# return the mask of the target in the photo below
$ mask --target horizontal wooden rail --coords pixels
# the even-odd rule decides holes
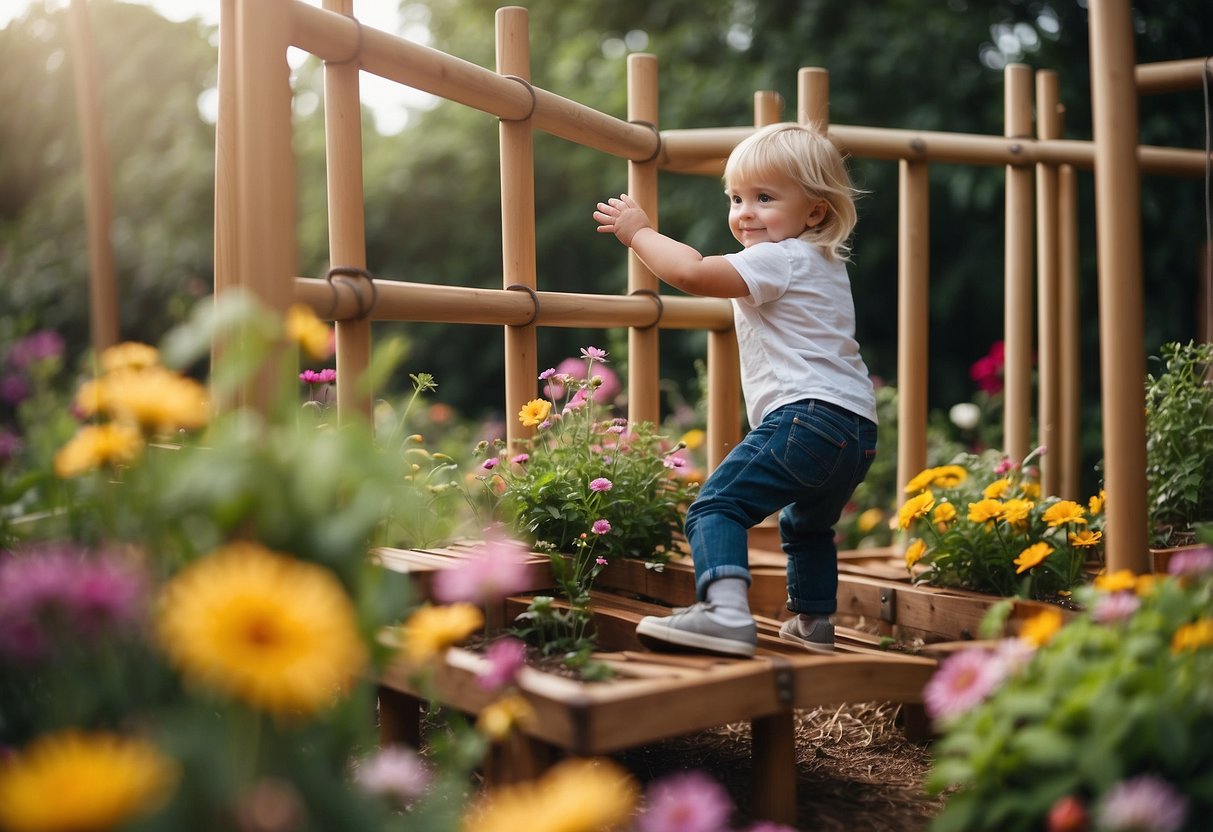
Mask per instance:
[[[829,129],[830,138],[843,150],[856,157],[895,160],[901,159],[960,164],[998,166],[1026,166],[1038,164],[1069,164],[1080,169],[1092,170],[1094,165],[1094,142],[1074,140],[1047,140],[885,128],[851,126],[832,124]],[[719,174],[723,169],[723,161],[735,145],[755,130],[751,127],[662,130],[662,151],[658,160],[663,170],[682,173]],[[1139,146],[1138,155],[1142,173],[1196,178],[1204,175],[1206,154],[1203,150]]]
[[[507,120],[531,119],[534,128],[621,158],[643,161],[656,157],[661,139],[653,127],[624,121],[506,75],[502,75],[465,60],[358,23],[354,19],[295,0],[291,3],[292,23],[291,44],[327,61],[337,63],[357,61],[361,70]]]
[[[415,283],[377,279],[374,284],[376,299],[367,317],[382,321],[441,322],[520,326],[532,323],[540,326],[574,328],[657,327],[664,329],[726,330],[733,326],[731,305],[726,300],[675,295],[660,295],[660,307],[650,295],[620,296],[537,291],[538,311],[529,292]],[[360,317],[364,310],[359,303],[369,303],[370,293],[365,289],[356,290],[347,281],[296,277],[294,299],[310,306],[319,316],[333,320],[348,320]]]
[[[1165,93],[1200,88],[1203,82],[1202,77],[1211,58],[1198,58],[1136,65],[1135,71],[1136,86],[1139,94],[1150,94]]]

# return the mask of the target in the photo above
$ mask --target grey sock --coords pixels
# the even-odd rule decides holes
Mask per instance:
[[[739,626],[753,621],[748,602],[748,586],[744,578],[721,578],[709,584],[706,590],[706,601],[715,608],[709,615],[712,619],[725,626]]]

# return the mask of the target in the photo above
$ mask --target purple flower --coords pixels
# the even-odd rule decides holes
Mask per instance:
[[[542,431],[550,429],[552,425],[552,420],[548,419],[540,423],[537,427],[538,430]]]
[[[8,354],[8,364],[14,369],[21,371],[27,370],[34,363],[45,360],[62,357],[64,350],[64,340],[58,333],[52,330],[39,330],[13,343]]]
[[[543,380],[545,381],[552,377],[556,372],[555,368],[548,368],[541,373],[538,377],[539,380]]]
[[[581,356],[586,359],[602,363],[606,363],[608,354],[606,351],[593,346],[589,346],[581,349]]]
[[[332,368],[327,368],[319,371],[307,370],[303,371],[299,376],[300,380],[309,384],[326,384],[336,382],[336,370]]]
[[[1116,784],[1103,795],[1096,810],[1099,828],[1111,832],[1177,832],[1186,822],[1188,810],[1188,800],[1169,783],[1153,775],[1145,774]]]
[[[15,458],[22,450],[23,444],[19,436],[12,432],[0,426],[0,464]]]
[[[486,470],[492,470],[498,465],[499,461],[498,457],[490,457],[483,462],[481,467]]]
[[[529,588],[532,580],[524,548],[516,542],[499,539],[489,539],[475,555],[459,559],[453,566],[439,570],[434,576],[432,589],[435,600],[441,603],[469,602],[478,604],[497,600]]]
[[[594,534],[601,535],[609,533],[612,528],[611,524],[605,519],[598,519],[591,525],[591,530]]]
[[[519,671],[525,664],[526,646],[522,641],[511,637],[505,637],[493,642],[484,655],[486,665],[476,676],[479,687],[489,691],[496,691],[513,682]]]
[[[512,458],[512,463],[521,465],[527,463],[529,460],[529,454],[525,453],[520,453]]]
[[[621,434],[626,431],[626,427],[619,425],[612,425],[606,429],[608,433],[617,434]]]
[[[1168,563],[1168,574],[1179,576],[1196,577],[1213,571],[1213,548],[1206,546],[1182,551],[1175,554]]]
[[[1096,600],[1091,612],[1092,621],[1102,624],[1108,624],[1132,617],[1140,607],[1140,599],[1132,592],[1121,591],[1101,594]]]
[[[589,484],[590,490],[594,492],[603,492],[611,490],[613,488],[613,484],[608,478],[600,477],[592,480]]]
[[[693,770],[669,775],[654,782],[647,791],[645,808],[637,819],[637,832],[719,832],[730,827],[728,822],[733,808],[732,802],[723,786],[701,771]]]
[[[924,704],[927,713],[933,720],[944,720],[965,713],[988,697],[1004,677],[1006,663],[989,650],[973,648],[954,653],[943,660],[923,690]]]
[[[29,396],[29,386],[24,378],[16,374],[8,374],[0,378],[0,400],[10,405],[18,405]]]
[[[355,775],[356,782],[365,792],[391,797],[402,804],[425,795],[429,789],[433,779],[432,773],[420,756],[411,749],[403,746],[389,746],[377,752],[359,765]]]

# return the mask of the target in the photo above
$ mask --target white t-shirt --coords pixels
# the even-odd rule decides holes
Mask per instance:
[[[778,407],[810,397],[830,402],[876,422],[874,390],[854,336],[855,318],[850,282],[844,262],[827,260],[817,246],[794,237],[780,242],[760,242],[742,251],[724,255],[747,284],[749,296],[732,299],[740,356],[742,384],[750,426],[757,426],[765,416]]]

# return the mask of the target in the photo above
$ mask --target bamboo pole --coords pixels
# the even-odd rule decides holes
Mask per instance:
[[[1076,140],[1038,141],[1028,137],[1012,139],[1005,137],[831,124],[829,136],[841,150],[857,158],[892,160],[908,159],[941,163],[983,166],[1030,166],[1038,163],[1067,164],[1086,170],[1093,170],[1095,150],[1092,142]],[[662,150],[659,162],[662,170],[679,173],[709,175],[719,173],[731,148],[754,131],[750,126],[662,130]],[[1142,171],[1150,174],[1192,178],[1203,177],[1206,155],[1203,150],[1142,146],[1137,150]]]
[[[524,287],[526,296],[536,289],[534,166],[532,123],[528,116],[517,119],[501,120],[499,128],[502,228],[503,285]],[[534,321],[506,327],[504,336],[505,358],[505,394],[507,441],[510,446],[532,434],[534,429],[523,426],[515,416],[535,394],[537,375],[537,336]],[[509,83],[530,89],[530,61],[528,11],[523,7],[511,6],[498,9],[496,16],[496,39],[497,71],[503,75],[514,76]]]
[[[624,296],[538,291],[540,310],[534,322],[537,326],[575,328],[601,328],[655,326],[675,330],[716,330],[732,327],[732,308],[726,300],[676,295],[663,296],[663,311],[659,323],[653,300],[646,296]],[[535,316],[533,300],[525,292],[377,279],[375,283],[378,299],[370,319],[383,321],[461,323],[507,326],[523,326]],[[358,297],[349,285],[339,282],[331,284],[320,278],[296,277],[294,287],[294,299],[308,305],[319,314],[330,314],[336,318],[353,316],[359,312]]]
[[[294,160],[291,142],[291,94],[286,56],[289,15],[287,0],[238,0],[235,13],[237,94],[236,116],[237,208],[238,235],[236,257],[238,285],[248,289],[268,310],[283,314],[291,299],[290,278],[296,273]],[[288,377],[285,364],[269,360],[258,374],[245,385],[240,397],[243,403],[265,412]]]
[[[1162,93],[1201,88],[1203,82],[1202,78],[1206,68],[1207,57],[1142,64],[1136,65],[1134,73],[1137,92],[1142,95]]]
[[[628,410],[630,421],[658,424],[660,420],[660,392],[659,327],[631,327],[628,333]],[[655,134],[659,118],[657,62],[655,55],[637,53],[628,56],[627,67],[628,117],[630,122],[652,125]],[[654,160],[628,162],[628,192],[649,215],[656,229],[658,221],[658,169]],[[628,254],[628,294],[660,294],[659,280],[630,248]],[[662,299],[658,296],[658,310]]]
[[[366,269],[364,198],[360,88],[357,56],[346,62],[326,62],[324,69],[324,101],[329,230],[330,266],[354,269]],[[371,321],[357,315],[336,322],[336,357],[338,418],[343,422],[356,414],[370,423],[374,391],[362,390],[357,382],[365,373],[371,358]],[[353,15],[353,0],[324,0],[325,9],[344,15]]]
[[[1090,27],[1093,130],[1096,152],[1095,173],[1099,277],[1102,402],[1104,441],[1105,487],[1107,493],[1106,554],[1108,571],[1127,569],[1140,573],[1149,571],[1145,468],[1144,380],[1145,374],[1142,296],[1140,218],[1140,174],[1135,153],[1138,136],[1137,96],[1133,81],[1134,46],[1129,0],[1104,0],[1090,7]]]
[[[897,483],[899,489],[926,467],[926,445],[928,406],[927,374],[929,321],[929,163],[902,159],[899,163],[898,249],[898,418]]]
[[[1033,190],[1033,170],[1009,165],[1006,169],[1004,332],[1005,346],[1004,391],[1004,449],[1013,462],[1021,460],[1029,453],[1032,388]],[[1005,129],[1007,137],[1019,141],[1030,140],[1032,116],[1032,70],[1024,64],[1010,64],[1005,69]]]
[[[1061,332],[1059,268],[1058,187],[1057,166],[1037,163],[1036,172],[1037,342],[1038,369],[1037,442],[1048,450],[1040,459],[1042,493],[1049,495],[1059,494],[1061,479],[1061,460],[1065,455],[1064,438],[1060,430],[1061,362]],[[1052,71],[1037,71],[1036,78],[1037,135],[1042,140],[1060,137],[1059,86],[1057,74]]]
[[[119,341],[119,319],[114,255],[110,234],[113,213],[108,155],[104,135],[99,68],[85,0],[71,0],[68,19],[70,41],[74,55],[73,68],[76,107],[79,125],[85,186],[85,212],[89,267],[89,298],[91,345],[96,356]]]
[[[1061,349],[1060,354],[1060,400],[1059,433],[1061,437],[1062,453],[1060,460],[1061,482],[1058,495],[1066,499],[1081,500],[1082,433],[1081,428],[1083,398],[1081,390],[1082,371],[1081,356],[1082,311],[1080,297],[1080,270],[1077,172],[1072,166],[1064,165],[1059,168],[1058,194],[1059,210],[1059,264]]]
[[[537,87],[529,88],[475,64],[370,27],[360,26],[346,17],[318,9],[298,0],[290,0],[291,24],[289,28],[291,43],[325,60],[340,61],[359,51],[362,70],[508,120],[520,120],[530,115],[532,127],[620,158],[642,160],[653,156],[660,143],[650,128],[624,121]]]
[[[754,120],[756,128],[779,122],[782,117],[782,112],[784,103],[782,97],[777,92],[764,90],[754,92]]]

